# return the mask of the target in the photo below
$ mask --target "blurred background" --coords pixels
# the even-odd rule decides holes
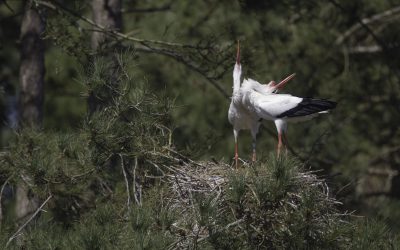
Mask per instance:
[[[338,102],[337,108],[331,113],[307,122],[290,125],[288,135],[294,153],[309,169],[318,170],[322,177],[327,178],[334,196],[344,203],[344,210],[385,220],[394,232],[400,232],[400,82],[400,2],[393,0],[256,1],[252,0],[229,1],[225,0],[183,1],[149,0],[145,1],[123,0],[119,7],[118,34],[111,37],[108,43],[94,45],[93,31],[100,28],[90,24],[83,18],[92,18],[94,1],[30,1],[2,0],[0,4],[0,84],[2,89],[0,146],[5,150],[13,139],[18,120],[18,97],[21,92],[19,70],[21,58],[21,23],[27,1],[36,6],[45,25],[43,34],[45,63],[43,117],[42,127],[46,131],[66,132],[79,129],[88,110],[85,89],[79,80],[80,72],[90,65],[90,57],[101,51],[115,51],[117,43],[119,49],[129,49],[136,55],[135,76],[148,84],[155,93],[163,93],[174,101],[173,118],[173,141],[176,147],[185,150],[195,158],[231,162],[233,154],[233,134],[227,116],[232,88],[232,71],[235,60],[236,41],[241,40],[243,76],[263,82],[278,81],[292,73],[296,73],[295,79],[288,83],[283,92],[305,97],[327,98]],[[258,140],[258,155],[263,158],[276,149],[276,137],[273,122],[264,122]],[[250,158],[251,148],[250,132],[241,132],[239,144],[240,155],[245,159]]]

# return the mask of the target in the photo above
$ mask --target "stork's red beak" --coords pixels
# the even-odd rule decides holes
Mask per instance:
[[[239,64],[240,66],[240,43],[238,39],[237,47],[237,51],[236,64]]]
[[[275,86],[276,89],[279,89],[283,88],[286,83],[290,80],[295,77],[296,74],[294,73],[290,75],[276,85]]]

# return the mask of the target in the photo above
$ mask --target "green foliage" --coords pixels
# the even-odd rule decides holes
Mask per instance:
[[[45,220],[41,219],[33,226],[28,229],[24,238],[18,240],[21,240],[20,244],[24,246],[28,249],[36,249],[34,250],[45,249],[51,250],[60,249],[65,249],[73,245],[73,242],[69,242],[68,238],[69,234],[64,231],[63,228],[54,224],[46,222]],[[19,247],[15,245],[11,245],[11,249],[19,249]]]
[[[390,237],[391,233],[388,227],[383,223],[379,221],[372,219],[367,219],[363,220],[358,220],[354,228],[353,237],[353,249],[397,249],[399,245],[399,241],[398,237],[394,238]]]
[[[74,225],[74,229],[72,237],[76,238],[75,244],[77,248],[88,249],[111,249],[117,247],[120,243],[119,237],[123,231],[123,224],[119,221],[120,219],[115,211],[116,207],[112,205],[102,205],[101,207],[97,208],[92,214],[88,215],[81,219],[77,225]]]
[[[130,219],[131,230],[127,235],[129,246],[135,249],[164,249],[168,247],[173,243],[174,239],[169,231],[172,224],[175,220],[176,216],[170,208],[163,206],[160,202],[154,200],[160,198],[153,192],[154,196],[150,197],[142,206],[134,206],[131,211],[129,221]]]
[[[230,182],[232,186],[231,187],[228,192],[228,200],[230,200],[233,202],[240,204],[242,201],[246,192],[246,176],[243,174],[232,173],[229,177]]]

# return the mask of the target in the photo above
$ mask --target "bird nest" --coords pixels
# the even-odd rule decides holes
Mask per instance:
[[[268,162],[253,164],[244,163],[240,169],[233,169],[229,164],[212,162],[179,161],[179,166],[175,165],[165,166],[169,172],[165,176],[164,181],[168,187],[168,193],[166,199],[171,209],[178,212],[179,217],[172,225],[171,232],[177,240],[171,248],[180,248],[185,249],[198,246],[220,248],[228,247],[241,248],[248,246],[271,247],[301,247],[302,242],[307,242],[307,246],[313,245],[321,247],[325,246],[323,239],[327,239],[336,233],[337,223],[346,223],[342,217],[347,215],[338,213],[337,205],[341,203],[331,197],[327,184],[312,171],[302,171],[303,167],[293,159],[272,157]],[[293,236],[293,242],[285,238]],[[332,242],[341,241],[340,236]]]

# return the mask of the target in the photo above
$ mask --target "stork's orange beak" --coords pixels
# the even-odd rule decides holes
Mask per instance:
[[[240,64],[240,42],[238,39],[237,44],[237,53],[236,60],[236,64]]]
[[[276,89],[279,89],[283,88],[286,83],[290,80],[295,77],[296,74],[294,73],[290,75],[276,85],[275,86]]]

